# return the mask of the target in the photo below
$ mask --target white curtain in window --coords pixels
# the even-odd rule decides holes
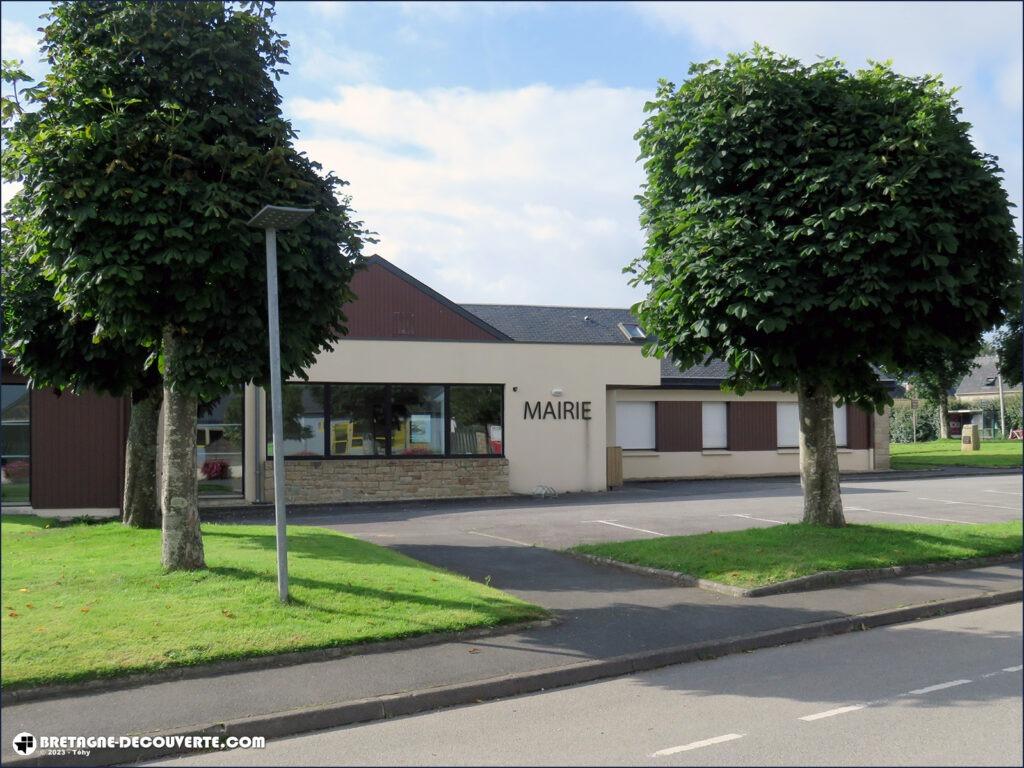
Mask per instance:
[[[642,449],[653,450],[655,446],[655,404],[651,402],[616,402],[616,439],[619,446],[624,449]]]
[[[703,439],[702,448],[707,449],[724,449],[728,446],[727,435],[727,404],[716,402],[702,402],[702,435]]]
[[[777,417],[777,444],[779,448],[794,448],[799,446],[799,415],[797,403],[778,402],[776,411]]]
[[[847,446],[847,427],[846,406],[834,405],[834,428],[837,446],[842,447]]]

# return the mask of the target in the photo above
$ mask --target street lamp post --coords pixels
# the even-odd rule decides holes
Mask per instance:
[[[288,602],[288,585],[286,519],[283,455],[283,424],[281,390],[280,336],[279,325],[276,232],[294,227],[313,214],[313,209],[296,208],[266,205],[248,222],[248,225],[264,229],[266,246],[267,293],[273,456],[273,476],[276,534],[278,589],[279,597],[282,603]]]

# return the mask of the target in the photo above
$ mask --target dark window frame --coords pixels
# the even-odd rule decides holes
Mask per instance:
[[[0,384],[7,385],[20,385],[25,387],[27,398],[28,396],[29,458],[29,492],[26,502],[7,502],[7,505],[13,507],[27,507],[31,508],[33,505],[32,492],[35,486],[34,479],[34,473],[35,463],[32,459],[33,436],[32,427],[33,423],[32,414],[34,396],[33,398],[34,389],[25,378],[15,376],[15,378],[22,378],[22,381],[4,381],[0,378]]]
[[[241,491],[237,492],[224,493],[202,492],[198,490],[199,474],[199,469],[197,465],[197,497],[205,499],[236,499],[245,497],[245,493],[247,474],[247,467],[246,454],[248,443],[246,426],[247,406],[245,394],[245,384],[237,391],[242,403],[241,428],[241,434],[240,439],[242,460]],[[202,423],[197,420],[197,429],[202,427]]]
[[[319,382],[299,381],[295,382],[284,382],[283,387],[292,384],[324,387],[324,442],[322,455],[306,456],[284,456],[285,461],[367,461],[396,460],[405,461],[449,459],[504,459],[506,455],[505,383],[460,382],[456,384],[433,382],[367,382],[335,381]],[[384,417],[387,428],[385,432],[385,455],[330,455],[330,427],[332,416],[331,387],[346,385],[371,386],[385,387]],[[444,454],[392,455],[392,387],[428,387],[442,387],[444,414],[443,422],[444,438]],[[501,395],[500,424],[502,432],[501,453],[469,454],[451,452],[451,414],[450,399],[452,386],[499,387]],[[269,450],[272,433],[269,423],[270,402],[268,396],[267,407],[264,417],[267,421],[264,445],[264,461],[273,460]]]

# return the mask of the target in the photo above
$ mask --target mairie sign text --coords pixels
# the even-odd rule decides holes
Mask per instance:
[[[524,419],[531,420],[591,420],[591,401],[549,401],[545,403],[538,401],[524,403]]]

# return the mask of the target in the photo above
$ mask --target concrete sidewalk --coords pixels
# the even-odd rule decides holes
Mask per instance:
[[[543,548],[457,543],[451,540],[398,545],[402,551],[478,579],[490,576],[493,585],[550,608],[559,620],[556,624],[503,635],[283,667],[145,685],[127,689],[4,706],[1,713],[4,764],[15,758],[10,738],[23,730],[38,735],[113,735],[155,733],[208,728],[227,722],[291,711],[287,733],[326,727],[322,719],[293,712],[334,706],[396,694],[568,666],[583,662],[712,641],[954,599],[970,599],[1021,588],[1020,564],[905,578],[820,591],[751,599],[733,598],[581,561]]]

